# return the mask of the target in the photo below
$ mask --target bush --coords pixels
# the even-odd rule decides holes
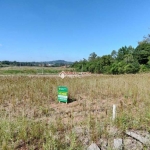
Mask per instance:
[[[146,65],[142,65],[144,64],[140,65],[140,70],[139,71],[140,73],[145,72],[147,72],[149,70]]]
[[[138,62],[134,62],[136,63],[131,63],[126,65],[124,68],[124,72],[127,73],[137,73],[139,70],[140,69],[139,64]]]

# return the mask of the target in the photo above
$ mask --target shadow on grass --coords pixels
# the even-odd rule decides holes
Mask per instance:
[[[67,101],[68,105],[70,103],[76,102],[74,101],[78,101],[74,98],[68,98]],[[66,103],[67,102],[61,101],[58,102],[62,103]]]
[[[71,103],[77,101],[75,98],[68,98],[68,103]]]

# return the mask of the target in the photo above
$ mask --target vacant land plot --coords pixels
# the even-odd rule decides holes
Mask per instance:
[[[62,150],[66,149],[71,150],[81,149],[82,150],[94,141],[102,149],[112,148],[113,146],[112,142],[114,138],[121,138],[127,140],[128,136],[124,133],[128,130],[137,131],[143,131],[146,133],[150,131],[150,92],[149,88],[150,82],[150,74],[139,74],[137,75],[124,75],[112,76],[114,75],[107,76],[105,75],[89,76],[82,78],[66,78],[62,79],[57,77],[49,77],[35,76],[31,77],[27,76],[1,76],[0,79],[0,135],[0,149],[15,149],[26,150],[30,149],[53,150]],[[69,104],[62,103],[58,103],[57,98],[57,87],[62,85],[63,86],[67,86],[69,90]],[[117,117],[113,122],[112,117],[112,107],[114,103],[117,108]],[[143,148],[142,144],[141,148]],[[147,148],[145,144],[145,148]]]

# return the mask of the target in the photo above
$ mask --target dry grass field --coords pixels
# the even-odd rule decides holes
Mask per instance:
[[[149,87],[150,83],[150,74],[136,74],[134,75],[95,75],[78,78],[66,78],[62,79],[57,77],[43,76],[0,76],[0,144],[0,149],[5,150],[13,149],[20,150],[82,150],[93,142],[97,143],[98,146],[102,148],[102,142],[100,141],[106,142],[107,149],[111,149],[112,144],[111,141],[114,137],[118,137],[125,138],[125,130],[141,131],[150,132],[150,91]],[[69,104],[62,103],[58,103],[57,98],[57,87],[62,85],[63,86],[67,86],[69,90]],[[114,103],[116,105],[117,115],[116,119],[112,121],[112,107]],[[115,135],[111,133],[117,130]]]

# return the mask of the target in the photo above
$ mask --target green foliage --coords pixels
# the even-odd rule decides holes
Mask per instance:
[[[111,57],[114,59],[118,58],[117,57],[117,53],[116,50],[113,50],[111,53]]]
[[[118,61],[122,61],[123,60],[125,55],[129,53],[128,52],[126,45],[125,47],[123,47],[118,50],[117,59]]]
[[[135,67],[137,66],[131,63],[129,64],[127,64],[124,68],[124,72],[127,73],[136,73],[138,69]]]
[[[89,71],[93,73],[95,72],[95,64],[94,63],[89,66]]]
[[[93,53],[91,53],[88,59],[90,61],[92,61],[96,59],[97,55],[94,51]]]
[[[143,41],[145,42],[140,42],[138,46],[136,48],[134,52],[134,56],[138,61],[140,64],[147,64],[149,60],[150,52],[150,43]]]
[[[140,73],[145,72],[147,72],[149,70],[148,66],[142,64],[141,66],[140,64],[140,70],[139,71]]]
[[[118,51],[114,50],[112,51],[110,55],[104,55],[101,57],[96,55],[95,52],[91,53],[88,59],[88,61],[84,59],[83,61],[76,62],[71,66],[75,68],[76,68],[77,71],[88,71],[92,73],[114,74],[135,73],[149,71],[150,69],[150,35],[147,36],[149,37],[144,37],[144,40],[138,43],[138,45],[135,49],[131,46],[126,47],[128,46],[121,47]]]
[[[116,62],[112,64],[110,71],[112,74],[119,74],[118,67],[118,63]]]
[[[93,72],[97,73],[101,73],[101,66],[100,62],[97,62],[96,64],[95,71]]]

